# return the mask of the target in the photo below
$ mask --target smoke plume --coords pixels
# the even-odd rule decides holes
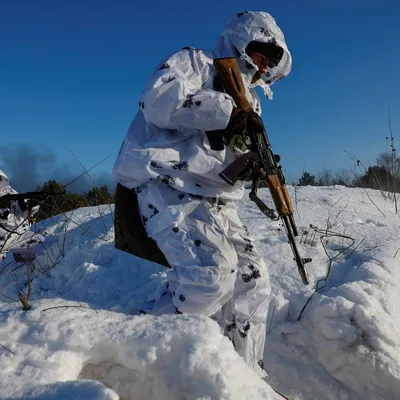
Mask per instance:
[[[82,174],[84,170],[78,166],[74,167],[66,163],[60,163],[57,159],[55,153],[43,146],[42,147],[25,144],[2,144],[0,151],[0,168],[8,175],[10,184],[13,188],[19,192],[33,191],[47,181],[53,179],[62,185],[66,185]],[[67,191],[82,193],[91,190],[94,186],[92,181],[86,174],[75,181],[66,188]],[[111,191],[116,187],[112,180],[110,173],[101,172],[99,173],[91,171],[88,173],[93,177],[95,173],[95,182],[97,186],[108,185]],[[101,168],[101,163],[96,169]]]

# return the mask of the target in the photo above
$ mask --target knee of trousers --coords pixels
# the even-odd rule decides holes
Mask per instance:
[[[256,281],[256,286],[254,290],[256,294],[254,298],[254,320],[262,321],[267,314],[269,307],[271,296],[271,285],[267,269],[262,271],[260,279]]]
[[[239,275],[235,287],[235,292],[233,297],[234,303],[234,312],[237,323],[247,323],[247,321],[251,321],[259,323],[265,322],[269,307],[271,291],[271,287],[267,269],[265,268],[260,268],[257,275],[252,276],[248,274]]]
[[[206,267],[182,268],[178,267],[168,272],[168,280],[173,302],[178,310],[183,313],[200,314],[210,316],[214,314],[221,309],[221,307],[231,299],[233,295],[236,278],[236,271],[227,273],[215,268]]]

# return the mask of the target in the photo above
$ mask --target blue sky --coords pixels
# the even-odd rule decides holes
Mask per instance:
[[[67,148],[88,168],[110,155],[95,171],[97,175],[109,174],[125,133],[138,107],[138,100],[145,80],[162,58],[184,46],[212,49],[217,36],[236,13],[245,10],[262,10],[272,14],[283,31],[293,58],[293,69],[289,77],[273,85],[274,101],[263,100],[263,117],[274,151],[281,154],[288,181],[297,180],[304,168],[314,174],[324,167],[336,170],[353,166],[346,150],[354,153],[366,164],[373,163],[377,154],[385,149],[388,132],[387,113],[390,108],[394,137],[400,130],[400,79],[398,75],[400,58],[400,1],[346,0],[327,2],[318,0],[265,2],[257,1],[158,1],[91,1],[17,0],[2,3],[0,7],[0,138],[0,166],[18,182],[19,190],[27,189],[39,180],[76,173],[81,168]]]

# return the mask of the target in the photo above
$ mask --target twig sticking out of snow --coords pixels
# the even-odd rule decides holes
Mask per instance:
[[[15,355],[17,354],[5,346],[0,343],[0,345],[1,347],[14,355]]]
[[[41,310],[42,312],[47,311],[53,309],[60,309],[60,308],[64,309],[64,311],[69,308],[70,308],[89,309],[94,311],[97,313],[99,312],[93,308],[87,306],[82,304],[83,305],[73,305],[57,306],[51,307]]]
[[[304,233],[301,239],[302,243],[314,244],[317,234],[320,234],[319,239],[327,256],[329,260],[326,276],[316,282],[316,287],[314,291],[309,298],[303,307],[297,319],[299,321],[304,311],[308,305],[315,294],[320,290],[327,286],[327,281],[330,275],[333,261],[343,254],[354,245],[355,241],[352,237],[336,232],[331,231],[327,229],[320,229],[316,226],[310,225],[310,229]],[[347,239],[351,241],[349,245],[340,249],[335,256],[331,257],[328,252],[326,245],[328,242],[327,238],[338,237],[343,239]],[[350,256],[355,249],[348,255]],[[319,286],[322,281],[323,285]],[[357,247],[365,240],[363,240]]]

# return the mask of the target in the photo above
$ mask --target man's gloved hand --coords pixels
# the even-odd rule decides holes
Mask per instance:
[[[251,111],[246,111],[242,109],[234,107],[231,114],[230,120],[225,130],[225,137],[227,140],[230,147],[232,151],[234,147],[241,149],[243,149],[247,140],[249,132],[259,132],[263,130],[264,126],[262,121],[260,117],[255,112]]]
[[[252,180],[256,178],[261,180],[265,178],[266,174],[263,168],[260,168],[258,163],[257,161],[253,161],[248,165],[246,169],[239,174],[238,179],[239,180],[247,181]]]
[[[252,111],[248,113],[247,124],[247,130],[250,132],[259,133],[264,131],[264,126],[263,122],[261,118],[256,112]]]
[[[238,179],[241,180],[247,181],[248,180],[252,180],[255,178],[262,180],[266,177],[266,173],[264,169],[260,167],[257,161],[252,161],[247,167],[246,169],[239,174]],[[276,163],[278,164],[279,163],[281,158],[278,154],[274,154],[274,158]]]
[[[240,108],[234,107],[232,111],[230,119],[228,124],[226,128],[227,134],[231,137],[235,135],[239,135],[245,137],[247,131],[257,132],[258,131],[263,131],[264,127],[261,117],[253,111],[246,111]]]

